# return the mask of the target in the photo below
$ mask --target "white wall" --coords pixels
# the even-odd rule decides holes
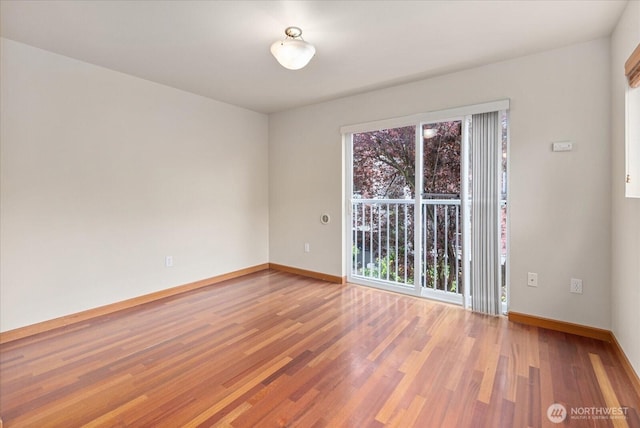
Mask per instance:
[[[619,195],[624,186],[614,186],[614,262],[621,272],[611,273],[611,219],[608,195],[612,187],[609,137],[610,75],[609,40],[604,39],[386,89],[266,116],[60,56],[7,40],[2,40],[1,219],[1,331],[11,329],[269,261],[334,275],[344,275],[343,234],[343,150],[339,128],[345,125],[507,98],[511,98],[511,310],[602,328],[611,328],[611,297],[609,281],[614,278],[614,327],[620,340],[632,347],[630,320],[635,312],[627,296],[638,276],[638,211]],[[614,125],[613,177],[622,169],[621,145]],[[573,153],[551,153],[551,141],[573,140]],[[584,279],[584,295],[572,295],[568,291],[571,276]],[[539,288],[526,287],[527,271],[539,272]],[[318,217],[326,211],[333,221],[324,227]],[[175,267],[164,268],[164,256],[173,255]],[[311,243],[311,253],[304,253],[304,242]],[[615,228],[617,220],[627,228]]]
[[[612,330],[637,373],[640,373],[640,334],[637,329],[640,324],[640,199],[624,198],[624,190],[625,165],[624,161],[625,115],[625,99],[626,81],[624,77],[624,63],[631,53],[640,42],[640,2],[630,1],[611,38],[611,67],[612,103],[611,107],[612,121],[611,135],[612,143],[612,180],[611,193],[612,215]]]
[[[263,115],[3,39],[2,43],[1,156],[1,286],[0,329],[4,331],[262,263],[268,262],[268,117]],[[174,268],[164,267],[166,255],[174,256]]]
[[[339,130],[340,126],[507,98],[511,98],[511,310],[606,329],[610,329],[610,187],[609,102],[610,96],[609,39],[602,39],[586,43],[382,90],[270,115],[269,123],[270,201],[270,261],[334,275],[344,275],[344,258],[340,217],[343,209],[343,152]],[[570,140],[574,143],[573,153],[551,153],[551,141]],[[584,295],[569,294],[570,277],[584,279]],[[525,285],[528,271],[539,273],[539,288],[532,288]],[[335,220],[328,226],[320,225],[318,218],[322,212],[329,212]],[[311,243],[311,253],[303,253],[304,242]]]

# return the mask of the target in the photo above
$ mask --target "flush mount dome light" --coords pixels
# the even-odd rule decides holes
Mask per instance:
[[[287,27],[285,30],[286,39],[272,43],[270,50],[273,55],[280,64],[284,67],[291,70],[297,70],[306,66],[314,55],[316,51],[314,46],[308,43],[302,39],[302,30],[297,27]]]

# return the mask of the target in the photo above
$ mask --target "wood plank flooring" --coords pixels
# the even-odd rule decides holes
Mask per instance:
[[[551,403],[560,403],[568,410],[581,409],[582,414],[567,415],[563,426],[590,427],[640,427],[640,401],[609,343],[512,323],[505,319],[478,315],[453,306],[352,285],[338,285],[281,272],[265,271],[0,346],[0,414],[5,427],[194,427],[199,426],[262,427],[554,427],[546,413]],[[626,408],[626,415],[615,419],[583,412],[601,408]]]

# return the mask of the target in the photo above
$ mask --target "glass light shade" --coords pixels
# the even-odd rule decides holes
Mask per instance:
[[[315,54],[316,51],[314,46],[300,39],[288,39],[278,41],[272,44],[270,50],[273,55],[280,64],[284,67],[291,70],[297,70],[306,66]]]

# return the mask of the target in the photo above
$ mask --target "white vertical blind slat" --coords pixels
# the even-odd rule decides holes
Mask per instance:
[[[500,121],[498,112],[485,113],[473,115],[471,139],[472,149],[472,169],[471,262],[471,275],[472,309],[478,312],[494,315],[500,314],[500,274],[499,207],[500,201],[499,182],[501,146],[500,141]]]

